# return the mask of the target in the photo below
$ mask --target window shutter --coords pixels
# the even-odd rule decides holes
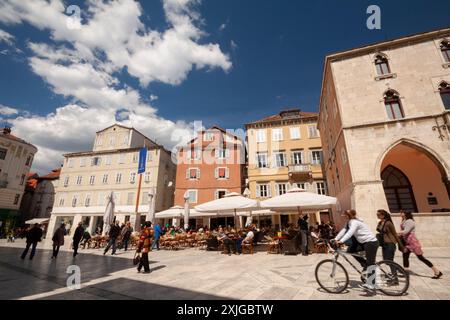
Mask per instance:
[[[200,169],[197,169],[197,179],[200,179]]]
[[[219,149],[215,149],[215,158],[219,158]]]
[[[215,168],[215,178],[218,179],[219,175],[218,168]]]
[[[261,186],[259,185],[257,185],[257,197],[261,197]]]
[[[272,197],[271,188],[271,184],[268,184],[267,187],[267,195],[268,197]]]
[[[272,162],[271,166],[272,168],[276,168],[277,166],[276,156],[274,153],[272,156]]]
[[[186,172],[186,179],[189,180],[190,178],[190,169],[187,169]]]
[[[226,154],[226,158],[229,158],[230,156],[230,150],[228,149],[227,148],[225,152]]]
[[[215,194],[214,197],[216,201],[218,198],[219,198],[217,189],[214,194]]]
[[[225,169],[226,173],[225,172],[226,176],[226,179],[229,179],[230,175],[229,174],[229,168],[227,168]]]

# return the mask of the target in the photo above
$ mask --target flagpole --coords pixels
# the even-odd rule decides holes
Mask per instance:
[[[135,214],[136,218],[136,229],[139,229],[139,230],[136,231],[140,231],[140,225],[141,225],[139,211],[139,197],[141,190],[142,178],[142,174],[139,174],[138,190],[136,200]]]

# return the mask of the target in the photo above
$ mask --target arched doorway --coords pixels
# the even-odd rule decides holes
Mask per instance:
[[[413,212],[417,212],[417,207],[411,183],[407,177],[402,171],[395,167],[389,164],[384,170],[381,175],[383,181],[383,185],[390,212],[394,212],[397,213],[401,210]]]

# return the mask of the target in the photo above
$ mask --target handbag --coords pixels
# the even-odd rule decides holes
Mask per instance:
[[[379,233],[377,233],[376,237],[378,241],[380,247],[384,247],[385,243],[384,242],[384,234],[385,234],[384,230],[386,222],[384,222],[384,223],[381,227],[379,231]]]
[[[141,259],[141,256],[136,252],[133,259],[133,264],[134,266],[138,265]]]

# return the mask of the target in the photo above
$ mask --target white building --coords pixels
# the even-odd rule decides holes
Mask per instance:
[[[93,151],[72,153],[64,155],[65,159],[60,176],[60,182],[56,189],[55,202],[49,225],[49,235],[54,233],[54,227],[65,221],[68,232],[81,221],[88,227],[88,232],[93,233],[99,227],[103,227],[103,217],[106,207],[107,197],[114,191],[116,220],[121,222],[130,221],[134,227],[146,220],[146,216],[149,211],[149,192],[154,193],[153,202],[156,211],[161,211],[169,208],[173,205],[174,183],[176,167],[171,158],[171,153],[142,134],[137,130],[119,125],[114,125],[96,133]],[[142,176],[142,189],[137,197],[139,177],[137,173],[139,157],[139,150],[144,146],[148,149],[146,172]],[[138,215],[135,214],[137,198],[139,200]]]
[[[10,128],[4,128],[0,133],[0,232],[6,232],[10,229],[15,227],[19,217],[19,209],[25,188],[27,174],[29,173],[37,148],[31,144],[11,134]]]

